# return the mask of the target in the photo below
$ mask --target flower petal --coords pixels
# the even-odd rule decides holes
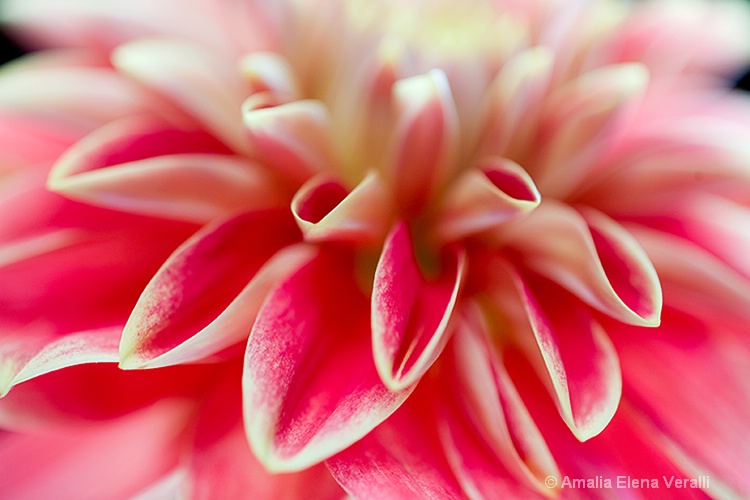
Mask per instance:
[[[539,143],[534,146],[542,150],[540,163],[534,166],[533,175],[545,196],[564,197],[577,187],[589,172],[609,143],[613,142],[616,132],[622,129],[632,113],[639,97],[645,90],[649,77],[644,66],[635,63],[604,67],[588,72],[556,90],[548,99],[539,127]]]
[[[67,499],[96,498],[128,498],[171,472],[177,464],[181,437],[190,414],[190,405],[171,402],[164,402],[144,410],[113,421],[68,428],[63,433],[26,435],[22,434],[3,434],[2,439],[3,445],[0,449],[0,467],[3,471],[3,480],[0,484],[0,495],[5,498],[52,498]]]
[[[456,251],[437,279],[427,280],[418,267],[408,226],[402,222],[394,226],[386,240],[376,271],[371,304],[372,324],[372,339],[375,362],[380,377],[390,390],[399,391],[416,383],[438,357],[449,337],[449,321],[454,309],[465,273],[466,257],[464,251]]]
[[[285,198],[268,173],[244,158],[221,153],[230,152],[217,141],[203,132],[177,129],[154,120],[137,118],[117,121],[95,131],[66,152],[53,167],[48,183],[50,188],[69,197],[97,205],[131,212],[202,223],[236,211],[280,206]]]
[[[645,338],[627,327],[614,325],[610,330],[621,357],[625,384],[624,395],[645,419],[655,442],[662,444],[666,453],[689,475],[709,475],[713,486],[727,488],[726,497],[742,498],[750,495],[750,480],[746,473],[750,464],[750,429],[747,424],[750,419],[750,405],[744,396],[750,389],[747,374],[750,351],[745,325],[734,331],[718,328],[693,314],[668,311],[658,335]]]
[[[458,152],[458,118],[447,77],[441,70],[434,70],[427,74],[397,81],[393,87],[393,94],[397,123],[392,145],[393,150],[392,158],[383,172],[394,188],[398,202],[407,212],[421,207],[432,192],[441,188],[454,172],[456,167],[455,163]]]
[[[311,260],[273,290],[262,307],[250,336],[246,354],[243,381],[246,432],[253,451],[268,470],[282,472],[300,470],[325,459],[355,442],[389,416],[406,398],[411,391],[391,392],[381,383],[373,362],[369,331],[368,297],[355,285],[353,256],[331,249],[321,249]]]
[[[300,184],[318,172],[329,170],[337,165],[333,156],[329,111],[323,102],[314,100],[303,100],[284,102],[283,97],[266,92],[253,95],[245,101],[242,107],[245,129],[249,138],[252,153],[258,161],[282,173],[284,177]]]
[[[247,145],[241,125],[241,105],[248,91],[236,68],[225,59],[216,57],[206,47],[185,41],[146,38],[122,44],[112,53],[112,64],[120,71],[175,102],[193,116],[205,123],[209,130],[238,152],[247,152]]]
[[[526,274],[522,275],[500,260],[491,262],[487,292],[496,308],[511,325],[514,338],[524,351],[555,401],[560,415],[578,439],[584,441],[600,433],[612,418],[620,400],[622,382],[617,354],[605,331],[582,304],[564,290],[543,278]]]
[[[315,242],[326,241],[345,241],[359,243],[382,243],[394,219],[395,209],[389,189],[378,172],[372,171],[350,192],[333,177],[327,174],[318,174],[302,186],[293,199],[291,207],[296,220],[307,241]]]
[[[482,311],[476,303],[472,303],[465,309],[450,348],[451,380],[445,384],[466,415],[447,417],[443,433],[443,440],[447,448],[455,450],[457,463],[452,464],[457,475],[474,489],[482,489],[484,481],[462,458],[466,450],[466,460],[475,462],[479,469],[487,471],[495,469],[494,475],[504,476],[505,481],[518,482],[533,491],[546,494],[548,490],[543,481],[548,477],[559,478],[559,472],[549,449],[517,392],[503,364],[502,357],[494,354],[489,334],[502,335],[501,331],[491,332]],[[482,454],[472,440],[485,443],[493,459],[481,459]],[[498,459],[504,467],[492,466]],[[476,434],[473,440],[468,434]]]
[[[326,463],[334,477],[349,494],[357,498],[377,500],[382,498],[403,499],[411,498],[454,499],[463,498],[462,492],[445,459],[438,437],[431,426],[424,423],[434,418],[433,403],[427,398],[419,398],[415,393],[402,408],[362,439],[338,454],[328,459]]]
[[[188,240],[170,256],[145,289],[125,326],[120,347],[120,365],[125,368],[138,368],[160,366],[207,358],[243,339],[248,335],[262,300],[274,281],[304,261],[305,250],[298,249],[279,255],[263,267],[276,252],[297,240],[299,235],[288,214],[279,211],[246,213],[205,227]]]
[[[437,237],[444,241],[455,241],[476,234],[527,214],[538,206],[541,200],[541,196],[532,179],[524,169],[513,161],[501,158],[493,158],[482,161],[478,168],[471,169],[458,178],[443,199],[437,218]]]
[[[333,479],[324,465],[320,464],[300,472],[291,474],[272,474],[266,471],[251,452],[243,429],[241,375],[232,365],[224,374],[208,396],[202,403],[195,422],[196,429],[194,438],[188,451],[185,466],[187,470],[187,491],[182,492],[185,498],[196,499],[224,499],[231,500],[240,498],[279,499],[291,499],[304,497],[314,490],[316,499],[342,499],[343,492]]]
[[[631,235],[621,226],[601,213],[589,208],[580,212],[558,202],[546,201],[519,224],[502,227],[507,244],[517,250],[524,264],[558,283],[595,308],[623,322],[643,326],[658,326],[662,300],[658,277],[646,254]]]

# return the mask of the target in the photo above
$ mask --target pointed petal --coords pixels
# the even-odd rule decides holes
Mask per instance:
[[[559,471],[540,433],[512,383],[503,364],[501,354],[493,352],[490,335],[504,335],[502,331],[490,331],[485,316],[477,303],[471,303],[465,307],[448,355],[453,369],[449,380],[445,382],[446,390],[464,412],[463,418],[457,413],[450,417],[448,408],[442,438],[447,448],[455,450],[457,462],[452,464],[457,475],[474,488],[483,489],[484,479],[467,463],[474,461],[479,470],[494,471],[493,475],[500,476],[499,482],[517,482],[538,493],[548,493],[543,481],[548,477],[559,478]],[[489,453],[483,453],[476,447],[477,442],[485,443]],[[466,459],[461,459],[463,452],[466,447]],[[502,466],[491,465],[499,460]]]
[[[216,140],[201,131],[178,129],[151,119],[136,118],[114,122],[95,131],[67,151],[54,165],[48,183],[50,188],[69,197],[97,205],[131,212],[202,223],[241,209],[264,208],[281,205],[285,197],[270,176],[259,167],[243,158],[220,153],[230,152]]]
[[[441,188],[454,172],[458,145],[458,127],[456,111],[447,77],[441,70],[434,70],[427,74],[400,80],[393,87],[393,94],[397,123],[392,145],[393,151],[391,160],[384,173],[394,187],[398,201],[407,211],[419,209],[432,192]]]
[[[501,158],[492,158],[482,161],[478,168],[471,169],[458,178],[445,196],[437,217],[437,236],[444,241],[455,241],[481,232],[522,216],[537,208],[542,198],[532,179],[524,169],[513,161]]]
[[[662,297],[658,277],[647,255],[632,236],[620,225],[603,214],[592,209],[579,212],[561,203],[546,201],[519,224],[502,228],[507,243],[518,251],[525,265],[558,283],[592,306],[608,315],[626,323],[643,326],[658,326]]]
[[[120,326],[74,333],[56,338],[53,333],[43,327],[34,325],[10,333],[5,327],[0,341],[0,397],[5,396],[12,387],[31,378],[63,368],[86,363],[109,362],[118,361],[117,348],[122,330]]]
[[[357,498],[377,500],[382,498],[405,499],[409,498],[458,499],[464,497],[446,461],[434,426],[424,424],[434,419],[433,403],[428,397],[420,398],[415,394],[401,409],[361,440],[329,459],[326,463],[334,477],[350,495]],[[438,389],[431,385],[430,390]]]
[[[239,71],[224,58],[218,58],[204,46],[185,41],[145,38],[121,45],[112,53],[112,64],[120,71],[171,100],[205,124],[209,130],[238,152],[247,152],[247,146],[241,124],[241,106],[247,92],[245,84],[241,81]]]
[[[285,97],[266,92],[253,95],[242,106],[244,123],[254,157],[263,164],[280,172],[284,177],[300,184],[319,172],[329,170],[336,165],[333,155],[329,113],[325,104],[315,100],[284,101]]]
[[[297,473],[287,474],[272,474],[266,471],[263,466],[252,454],[243,429],[241,373],[233,366],[225,371],[206,399],[202,402],[195,422],[196,428],[194,439],[188,449],[186,460],[187,476],[187,490],[183,491],[184,497],[196,500],[250,498],[291,500],[304,497],[314,490],[316,498],[335,500],[342,499],[343,492],[333,479],[325,466],[321,464]]]
[[[408,226],[402,222],[394,226],[386,241],[376,269],[371,305],[372,323],[372,339],[375,362],[379,375],[388,388],[396,392],[415,384],[438,357],[449,337],[449,324],[465,274],[466,260],[465,252],[457,251],[447,261],[445,268],[437,279],[427,280],[418,267]]]
[[[261,309],[249,339],[243,381],[246,432],[253,451],[268,470],[282,472],[300,470],[325,459],[355,442],[389,416],[406,398],[411,391],[391,392],[380,381],[373,362],[369,331],[368,299],[355,285],[353,256],[338,251],[321,249],[317,255],[271,292]]]
[[[292,270],[304,260],[305,252],[299,249],[276,257],[268,266],[263,267],[276,252],[300,238],[288,214],[273,211],[246,213],[205,227],[188,240],[170,256],[145,289],[134,309],[123,332],[120,353],[121,366],[127,368],[139,368],[185,362],[209,357],[246,337],[251,329],[255,316],[266,293],[275,280]]]
[[[372,171],[350,192],[333,177],[327,174],[319,174],[303,185],[292,200],[291,208],[296,220],[307,241],[315,242],[326,241],[343,241],[372,244],[382,242],[394,220],[395,208],[389,189],[378,172]]]
[[[522,275],[500,260],[495,260],[491,264],[486,290],[501,317],[510,322],[513,337],[522,348],[555,401],[560,414],[578,440],[584,441],[600,433],[606,426],[616,411],[621,395],[622,382],[617,354],[602,326],[595,321],[586,307],[555,284],[542,278],[528,274]]]
[[[0,496],[7,498],[58,498],[63,499],[86,498],[128,498],[156,482],[176,467],[182,436],[189,416],[190,405],[166,402],[116,420],[83,426],[73,426],[61,433],[50,435],[3,434],[0,450],[0,467],[3,471],[3,480],[0,484]]]

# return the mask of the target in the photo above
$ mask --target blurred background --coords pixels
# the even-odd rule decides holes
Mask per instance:
[[[23,50],[19,47],[11,40],[7,36],[1,29],[0,31],[0,64],[1,64],[18,57],[23,54]],[[734,82],[738,88],[748,91],[750,91],[750,66],[743,72],[735,77]]]

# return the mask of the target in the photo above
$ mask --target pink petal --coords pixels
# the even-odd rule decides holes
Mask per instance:
[[[196,431],[185,461],[187,470],[187,491],[183,492],[185,497],[193,499],[235,499],[239,498],[284,499],[291,500],[308,496],[313,492],[316,499],[342,499],[343,492],[322,463],[297,473],[287,474],[269,474],[252,454],[243,429],[240,375],[239,370],[230,369],[223,374],[222,382],[216,385],[209,396],[202,403],[196,420]]]
[[[559,478],[559,471],[542,436],[511,381],[500,356],[495,354],[490,335],[501,335],[501,331],[491,330],[478,304],[472,303],[464,311],[448,355],[453,369],[444,384],[446,392],[450,393],[466,416],[452,415],[447,408],[442,438],[446,448],[454,454],[452,466],[466,488],[482,490],[491,486],[495,483],[517,483],[539,493],[547,493],[544,481],[547,477]],[[494,481],[487,482],[486,473],[499,477]],[[485,443],[487,450],[483,453],[478,443]],[[448,399],[446,407],[452,403]]]
[[[86,66],[60,65],[53,60],[35,64],[19,65],[13,70],[9,69],[0,80],[0,107],[9,111],[22,113],[59,123],[78,133],[88,131],[109,121],[121,117],[148,111],[163,110],[164,106],[159,104],[142,89],[110,68]]]
[[[0,174],[5,174],[13,169],[43,162],[51,162],[79,138],[78,134],[68,128],[39,117],[32,117],[23,113],[4,112],[0,114],[0,149],[3,153],[3,161],[0,165]]]
[[[520,151],[524,151],[528,146],[529,136],[539,114],[539,104],[547,90],[554,60],[552,54],[548,49],[538,47],[521,52],[508,60],[500,70],[490,86],[484,107],[482,142],[483,152],[488,155],[508,156],[517,158]]]
[[[244,387],[245,426],[250,444],[256,456],[269,470],[283,472],[300,470],[327,458],[357,441],[390,415],[406,398],[410,391],[390,392],[381,382],[372,359],[367,296],[356,286],[352,256],[338,251],[321,249],[318,254],[270,293],[259,314],[250,336],[245,360]]]
[[[254,52],[244,57],[240,63],[243,76],[248,80],[251,86],[251,95],[260,92],[272,92],[273,94],[287,96],[296,100],[301,94],[293,69],[285,58],[279,54],[268,52]]]
[[[59,434],[43,435],[4,434],[1,438],[3,445],[0,449],[0,467],[3,471],[3,480],[0,484],[0,496],[5,498],[26,499],[55,498],[60,499],[129,498],[169,473],[176,466],[182,437],[189,413],[189,405],[172,402],[165,402],[144,410],[113,421],[69,428]]]
[[[113,53],[111,62],[120,71],[174,102],[206,125],[209,130],[238,152],[248,151],[241,123],[241,105],[248,92],[246,83],[242,82],[239,73],[231,62],[232,58],[217,58],[207,47],[180,40],[154,39],[142,39],[119,46]]]
[[[519,352],[508,351],[505,357],[505,364],[513,381],[542,432],[561,469],[561,476],[556,485],[548,490],[547,496],[567,498],[607,498],[614,492],[634,494],[636,498],[650,498],[655,491],[658,497],[678,500],[683,498],[706,499],[706,495],[698,489],[684,488],[667,487],[666,481],[691,479],[696,477],[681,470],[670,458],[664,447],[642,424],[642,416],[625,401],[620,405],[617,414],[604,431],[595,438],[583,443],[578,442],[555,414],[555,409],[550,400],[544,396],[544,388],[535,377],[528,376],[531,369]],[[652,479],[658,482],[658,490],[632,487],[633,481],[639,482],[645,478],[650,488]],[[591,480],[591,487],[584,490],[575,486],[574,479]],[[715,484],[711,477],[711,487]]]
[[[300,184],[316,173],[329,170],[336,165],[333,155],[329,113],[324,102],[313,100],[283,101],[289,97],[266,92],[253,95],[243,104],[243,118],[253,156],[262,163],[278,171],[288,178]]]
[[[649,74],[643,66],[635,64],[609,66],[588,72],[559,88],[549,96],[540,124],[538,143],[534,147],[542,149],[542,159],[532,172],[540,189],[547,196],[564,197],[578,185],[616,136],[615,132],[623,128],[636,106],[637,100],[646,88]]]
[[[575,436],[582,441],[592,438],[604,429],[614,414],[620,399],[622,383],[617,354],[602,326],[594,320],[587,308],[564,290],[543,278],[519,274],[499,260],[492,263],[492,271],[487,290],[496,306],[511,322],[515,338],[524,351],[555,401],[560,414]]]
[[[159,401],[176,401],[200,398],[207,388],[216,382],[217,369],[214,364],[169,367],[158,370],[126,371],[120,370],[114,362],[79,364],[41,374],[13,387],[11,391],[0,400],[0,424],[3,428],[17,432],[48,433],[52,431],[64,430],[71,425],[84,426],[99,421],[117,418],[149,406]]]
[[[447,77],[441,70],[434,70],[428,74],[400,80],[393,87],[393,97],[396,108],[397,123],[392,146],[393,150],[392,159],[385,171],[386,176],[394,187],[398,201],[407,212],[421,207],[431,193],[441,188],[454,172],[457,152],[458,128],[456,111]]]
[[[334,477],[352,497],[375,500],[384,498],[395,499],[427,498],[434,499],[458,499],[464,497],[448,465],[433,425],[424,425],[434,419],[433,402],[426,398],[417,398],[416,393],[402,408],[362,439],[338,454],[328,459],[326,463]]]
[[[118,360],[117,351],[122,328],[119,326],[69,334],[64,336],[56,336],[52,330],[35,324],[24,328],[19,327],[10,331],[4,326],[0,340],[0,396],[5,396],[12,387],[20,383],[43,374],[63,368],[86,363],[113,362]]]
[[[623,322],[643,326],[658,326],[662,300],[658,277],[646,254],[631,235],[615,221],[592,209],[579,212],[561,203],[546,201],[519,224],[502,230],[509,245],[518,251],[525,265],[555,281],[595,308]]]
[[[632,224],[628,229],[637,239],[649,256],[659,274],[665,297],[669,297],[668,303],[670,307],[685,312],[696,314],[708,319],[715,327],[742,328],[750,322],[750,282],[741,275],[714,256],[694,243],[674,235]]]
[[[708,474],[716,487],[728,488],[726,496],[747,497],[750,493],[750,481],[746,473],[750,464],[750,450],[746,445],[750,440],[750,406],[745,397],[737,397],[750,391],[747,375],[750,346],[745,333],[746,325],[735,331],[718,328],[693,314],[674,312],[669,310],[659,331],[660,335],[643,338],[628,328],[612,328],[614,341],[621,356],[626,397],[645,418],[656,442],[663,444],[666,453],[688,474]]]
[[[243,158],[224,154],[229,151],[217,141],[203,132],[175,128],[154,120],[137,118],[117,121],[95,131],[66,152],[55,164],[48,182],[49,187],[69,197],[97,205],[131,212],[202,223],[236,211],[280,206],[285,198],[268,173]]]
[[[382,242],[391,226],[395,215],[395,208],[389,189],[378,172],[372,171],[350,192],[333,177],[327,174],[319,174],[303,185],[292,200],[291,208],[296,220],[307,241],[313,242],[328,241],[344,241],[370,244]]]
[[[438,279],[427,279],[419,269],[408,227],[402,222],[393,227],[386,241],[376,271],[371,305],[372,323],[372,339],[375,362],[380,377],[390,390],[399,391],[416,383],[438,357],[449,337],[449,321],[454,309],[465,273],[466,259],[464,251],[456,251],[447,262]]]
[[[444,241],[453,241],[465,238],[497,226],[507,221],[519,218],[536,208],[541,200],[541,196],[528,173],[520,166],[513,161],[500,158],[490,158],[482,161],[478,167],[469,170],[457,179],[444,198],[437,219],[437,236]]]
[[[298,240],[299,236],[288,214],[279,211],[246,213],[205,227],[188,240],[170,256],[145,289],[126,324],[120,347],[120,362],[122,367],[135,368],[181,363],[206,358],[243,339],[248,335],[263,298],[275,281],[301,264],[308,254],[302,248],[279,255],[266,264],[277,251]]]

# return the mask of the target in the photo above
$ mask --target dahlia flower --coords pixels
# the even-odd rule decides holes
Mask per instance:
[[[725,88],[750,55],[750,17],[744,4],[730,1],[506,0],[233,0],[3,0],[4,26],[35,52],[0,69],[0,444],[0,496],[4,498],[512,498],[750,498],[750,233],[750,101]]]

